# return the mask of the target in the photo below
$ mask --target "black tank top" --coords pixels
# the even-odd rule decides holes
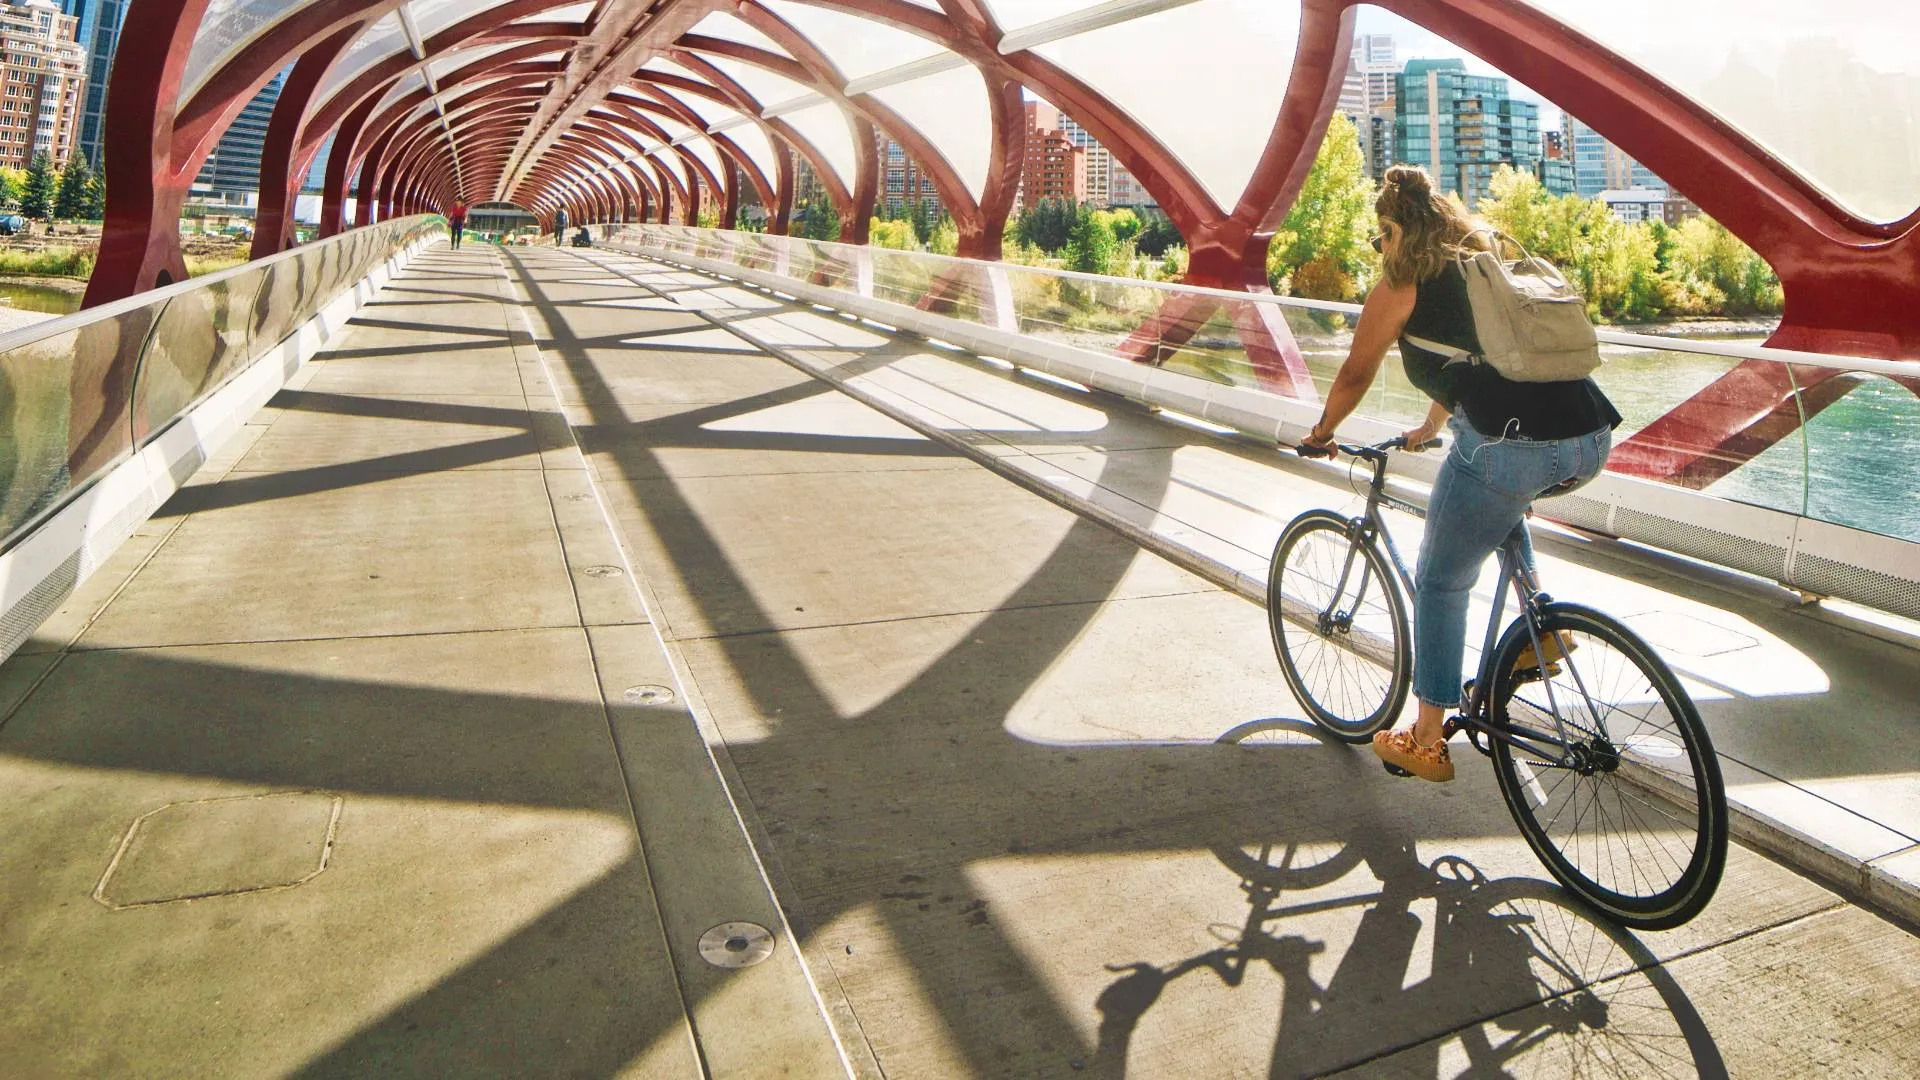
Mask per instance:
[[[1434,400],[1465,416],[1475,429],[1491,438],[1504,437],[1540,441],[1577,437],[1619,425],[1622,417],[1591,378],[1563,382],[1535,383],[1510,381],[1486,363],[1447,363],[1447,358],[1410,344],[1403,335],[1399,343],[1408,380]],[[1438,276],[1417,286],[1417,301],[1402,333],[1477,353],[1481,347],[1474,325],[1464,274],[1456,263],[1448,263]]]

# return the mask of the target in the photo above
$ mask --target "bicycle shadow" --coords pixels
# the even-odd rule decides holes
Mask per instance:
[[[1378,818],[1356,812],[1368,825],[1340,841],[1214,844],[1214,855],[1239,877],[1249,911],[1242,926],[1209,925],[1216,947],[1165,964],[1136,960],[1106,965],[1119,976],[1095,997],[1100,1026],[1085,1074],[1115,1080],[1129,1075],[1129,1056],[1144,1019],[1186,975],[1211,974],[1221,988],[1238,991],[1252,979],[1279,982],[1280,1015],[1266,1074],[1273,1078],[1345,1075],[1427,1077],[1692,1076],[1722,1080],[1728,1073],[1713,1036],[1683,990],[1639,938],[1587,911],[1572,894],[1544,880],[1516,877],[1492,880],[1466,858],[1447,854],[1423,863],[1411,829],[1381,828]],[[1340,746],[1309,721],[1277,717],[1237,725],[1218,742],[1257,748],[1266,742],[1298,752],[1304,739]],[[1357,907],[1362,911],[1345,944],[1327,918]]]

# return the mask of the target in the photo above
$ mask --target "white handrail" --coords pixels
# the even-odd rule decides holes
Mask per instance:
[[[1146,288],[1158,291],[1310,310],[1329,311],[1358,316],[1361,305],[1187,285],[1179,283],[1107,276],[1062,269],[846,244],[808,239],[807,244],[886,258],[903,258],[1042,275],[1060,279],[1131,288]],[[1690,339],[1677,339],[1603,329],[1597,335],[1605,343],[1663,351],[1682,352],[1920,379],[1920,361],[1904,361],[1773,348],[1765,346],[1714,343]],[[676,233],[720,235],[728,232],[684,226],[635,223],[639,227]],[[733,233],[781,242],[796,239],[771,234]]]

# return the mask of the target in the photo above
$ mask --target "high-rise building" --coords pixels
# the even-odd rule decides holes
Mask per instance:
[[[86,51],[88,71],[77,146],[97,170],[103,166],[105,146],[104,117],[111,69],[128,0],[64,0],[64,12],[77,20],[75,41]]]
[[[1115,165],[1110,151],[1076,121],[1062,112],[1059,116],[1060,130],[1086,153],[1086,191],[1083,201],[1095,207],[1112,206],[1111,189],[1112,171]]]
[[[233,121],[203,165],[193,185],[195,193],[220,195],[226,202],[241,202],[256,205],[260,179],[260,162],[269,123],[289,69],[284,69],[259,90]]]
[[[930,220],[944,212],[944,206],[933,181],[901,145],[881,133],[878,137],[882,176],[879,200],[882,209],[890,213],[898,213],[911,209],[917,204]]]
[[[1058,199],[1076,203],[1085,201],[1087,193],[1087,153],[1061,130],[1061,116],[1057,109],[1043,102],[1025,102],[1025,151],[1017,205],[1022,211],[1046,199]]]
[[[1667,183],[1598,133],[1570,115],[1563,117],[1563,144],[1570,148],[1576,176],[1576,192],[1585,198],[1597,197],[1602,191],[1640,189],[1667,190]]]
[[[1395,154],[1402,161],[1425,166],[1441,190],[1457,194],[1470,209],[1486,194],[1494,171],[1502,164],[1532,172],[1542,156],[1537,104],[1512,98],[1506,77],[1469,75],[1462,60],[1412,60],[1396,82]]]
[[[1577,178],[1567,139],[1563,131],[1546,131],[1542,137],[1542,157],[1536,165],[1535,174],[1549,195],[1560,196],[1576,193]]]
[[[1391,100],[1396,92],[1396,81],[1402,67],[1397,57],[1397,47],[1392,36],[1383,33],[1356,36],[1352,50],[1353,65],[1361,80],[1364,106],[1370,111]]]
[[[1400,67],[1395,43],[1390,35],[1360,35],[1354,41],[1336,112],[1352,120],[1359,137],[1366,174],[1377,180],[1394,161],[1392,109]]]
[[[1159,204],[1152,194],[1136,177],[1116,160],[1111,162],[1109,170],[1109,204],[1114,207],[1157,208]]]
[[[86,77],[86,53],[74,40],[76,20],[49,0],[10,0],[0,7],[0,68],[4,70],[5,88],[0,97],[0,164],[24,167],[38,154],[47,154],[57,168],[63,165],[75,148]]]

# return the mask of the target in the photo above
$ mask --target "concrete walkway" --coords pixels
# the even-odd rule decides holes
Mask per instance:
[[[1547,882],[1477,762],[1448,788],[1390,782],[1367,756],[1318,740],[1276,676],[1261,610],[750,345],[734,330],[794,346],[866,392],[941,394],[947,415],[996,455],[1050,460],[1047,476],[1173,508],[1203,485],[1183,460],[1254,464],[1154,420],[1012,379],[912,340],[631,259],[479,246],[424,257],[62,611],[0,674],[0,922],[0,1072],[25,1076],[1237,1076],[1906,1075],[1920,1054],[1920,939],[1762,857],[1736,849],[1715,904],[1687,928],[1634,938],[1589,919]],[[769,928],[771,959],[733,970],[700,959],[700,934],[734,920]],[[1328,490],[1300,470],[1300,497]]]

